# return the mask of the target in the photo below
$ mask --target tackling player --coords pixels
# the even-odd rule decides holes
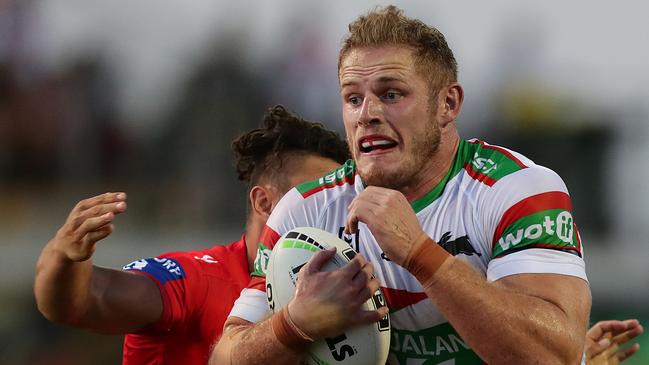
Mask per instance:
[[[366,280],[374,269],[391,311],[392,336],[389,364],[433,363],[474,364],[576,364],[582,359],[591,298],[582,255],[582,247],[566,186],[556,173],[513,151],[478,140],[460,140],[455,124],[463,103],[464,91],[457,81],[457,63],[441,32],[417,20],[405,17],[398,8],[391,6],[365,14],[352,23],[339,55],[339,77],[344,125],[354,161],[349,161],[336,172],[310,184],[304,184],[288,192],[270,216],[259,247],[257,276],[236,302],[212,358],[214,364],[297,363],[304,355],[304,348],[314,340],[344,332],[349,327],[378,320],[385,314],[385,308],[370,312],[360,311],[360,305],[372,294],[373,283]],[[371,264],[358,262],[333,272],[318,270],[327,253],[319,252],[301,271],[295,296],[284,310],[266,319],[264,275],[264,262],[278,237],[295,226],[313,226],[347,238]]]
[[[239,179],[248,183],[249,192],[247,224],[240,240],[228,245],[186,252],[172,252],[153,258],[138,260],[126,265],[123,271],[94,266],[92,260],[97,242],[112,233],[114,216],[126,211],[126,193],[108,193],[81,201],[71,212],[66,222],[43,250],[36,267],[35,294],[39,310],[50,320],[105,334],[125,334],[123,364],[203,364],[207,362],[211,346],[221,333],[224,322],[236,298],[249,281],[260,233],[271,211],[284,193],[297,183],[313,179],[337,167],[349,157],[347,146],[337,135],[318,124],[305,121],[277,105],[265,115],[262,127],[246,133],[232,143]]]

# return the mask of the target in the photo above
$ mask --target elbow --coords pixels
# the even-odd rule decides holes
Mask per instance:
[[[71,313],[65,313],[54,309],[38,301],[37,302],[37,307],[39,311],[48,321],[58,323],[70,325],[75,326],[78,321],[78,316],[76,316]]]
[[[36,303],[38,311],[45,317],[48,321],[58,323],[79,327],[80,317],[79,312],[71,308],[73,306],[66,306],[66,308],[62,308],[47,301],[42,298],[41,299],[37,293],[36,298]]]

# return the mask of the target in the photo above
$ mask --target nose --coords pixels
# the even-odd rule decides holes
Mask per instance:
[[[377,97],[373,95],[369,95],[364,98],[363,103],[358,121],[358,126],[368,126],[372,124],[376,124],[381,122],[382,110],[382,105],[380,101]]]

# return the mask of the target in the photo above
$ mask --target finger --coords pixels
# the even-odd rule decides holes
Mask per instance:
[[[376,310],[370,311],[363,310],[358,313],[358,315],[354,316],[354,325],[360,325],[369,324],[377,322],[387,315],[389,311],[387,307],[381,307]]]
[[[621,321],[617,320],[598,321],[588,332],[589,338],[597,339],[601,337],[603,333],[610,332],[614,334],[620,333],[628,329],[630,325],[638,321],[634,320]]]
[[[374,271],[373,266],[371,263],[367,262],[362,266],[362,270],[367,273],[369,277],[373,278],[374,276]]]
[[[365,271],[361,269],[355,274],[356,275],[352,278],[351,285],[352,287],[357,288],[360,294],[361,293],[365,293],[371,280],[371,276]],[[373,290],[372,292],[369,293],[373,293]]]
[[[364,262],[366,262],[364,258],[361,254],[357,254],[353,259],[340,269],[344,274],[348,275],[353,279],[361,270],[364,265]]]
[[[380,287],[380,283],[375,279],[370,279],[363,290],[359,293],[359,297],[363,298],[364,302],[365,301],[369,299],[378,291]]]
[[[640,348],[640,345],[636,343],[636,344],[633,345],[615,354],[616,358],[621,362],[635,354]]]
[[[117,214],[125,211],[127,207],[127,203],[122,201],[122,202],[105,203],[99,204],[95,206],[80,213],[78,217],[86,217],[86,218],[99,216],[104,214],[110,212]]]
[[[361,256],[358,258],[360,266],[360,270],[355,274],[351,281],[362,281],[363,285],[369,281],[369,280],[374,278],[374,270],[372,264],[366,261],[362,255],[358,255]]]
[[[91,208],[96,205],[106,203],[111,203],[121,201],[126,201],[127,196],[125,192],[109,192],[82,200],[76,205],[74,209],[78,211],[82,211]]]
[[[105,203],[99,204],[82,211],[75,212],[69,215],[67,224],[71,226],[73,230],[82,225],[88,218],[100,216],[106,213],[111,212],[115,214],[119,214],[124,212],[127,208],[126,202],[122,201],[121,202]]]
[[[323,266],[333,258],[336,252],[336,248],[334,247],[328,248],[330,249],[322,250],[317,252],[310,258],[306,264],[300,271],[306,274],[309,274],[322,271]]]
[[[605,331],[603,329],[603,322],[601,321],[599,322],[598,322],[590,328],[587,332],[586,337],[596,342],[600,339]]]
[[[97,215],[102,214],[97,212],[97,207],[107,205],[114,207],[118,203],[122,203],[125,205],[119,205],[115,210],[120,212],[125,210],[126,194],[121,192],[119,193],[108,193],[82,201],[75,208],[72,213],[77,213],[75,214],[71,214],[71,216],[83,214],[91,210],[90,215]]]
[[[607,338],[603,338],[599,340],[594,342],[590,345],[586,347],[586,351],[585,351],[588,358],[591,358],[596,356],[600,354],[604,351],[608,349],[608,348],[611,344],[611,341]]]
[[[607,358],[609,358],[613,356],[619,348],[619,346],[618,344],[613,342],[609,342],[609,346],[602,351],[601,353]]]
[[[624,332],[614,337],[612,341],[618,344],[622,344],[636,337],[642,333],[643,331],[642,327],[640,326],[639,328],[637,327]]]
[[[104,226],[112,222],[115,216],[112,212],[109,212],[97,217],[90,218],[85,220],[77,230],[78,239],[93,231],[95,231]]]
[[[349,212],[351,213],[348,213],[347,221],[345,227],[345,231],[343,231],[347,234],[355,234],[358,230],[358,226],[359,220],[358,218],[354,212]]]
[[[114,231],[114,225],[112,224],[108,224],[96,230],[89,232],[86,236],[87,240],[89,241],[96,242],[102,239],[103,239],[109,235]]]

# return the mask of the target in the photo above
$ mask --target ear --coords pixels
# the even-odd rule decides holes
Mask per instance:
[[[262,186],[256,185],[250,190],[249,197],[253,214],[257,217],[262,218],[265,222],[268,218],[274,206],[274,195],[269,186]]]
[[[450,123],[456,120],[460,113],[463,103],[464,94],[463,89],[459,83],[453,83],[441,89],[439,94],[440,116],[440,127],[444,128]]]

